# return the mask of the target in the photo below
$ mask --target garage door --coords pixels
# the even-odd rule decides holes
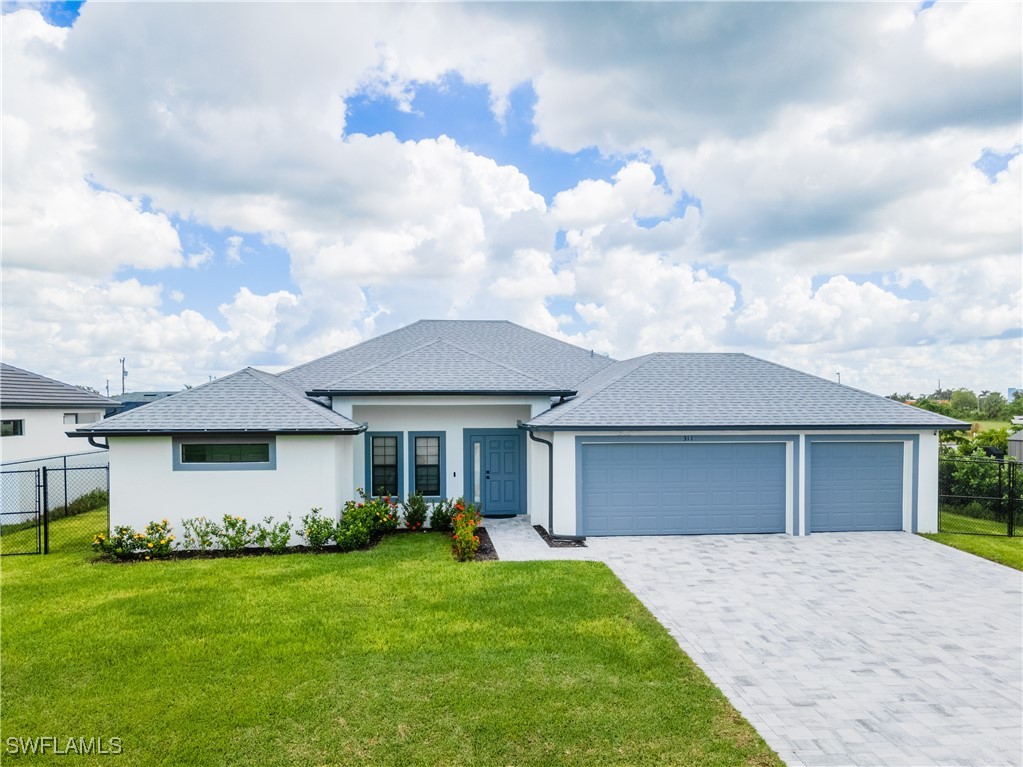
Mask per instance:
[[[681,443],[605,443],[583,445],[581,455],[581,534],[590,536],[660,534],[775,533],[785,531],[785,446],[779,443],[734,444],[722,443],[689,444]]]
[[[899,442],[881,443],[856,442],[848,443],[813,442],[810,448],[809,532],[888,530],[901,530],[903,526],[903,444]]]

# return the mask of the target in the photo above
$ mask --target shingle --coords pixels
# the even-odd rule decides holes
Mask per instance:
[[[0,363],[0,405],[7,407],[88,407],[107,408],[117,404],[113,400],[56,380],[4,363]]]
[[[664,428],[865,427],[914,427],[948,429],[966,427],[962,422],[743,354],[677,354],[659,353],[620,362],[582,383],[577,397],[530,420],[530,427],[558,429],[614,427]]]
[[[229,432],[255,431],[278,433],[287,432],[350,433],[359,431],[361,427],[273,375],[249,367],[236,373],[192,389],[176,393],[77,430],[81,433],[114,435],[132,433]]]
[[[334,394],[375,393],[413,393],[444,392],[449,393],[524,392],[548,394],[558,394],[570,391],[504,364],[486,358],[445,340],[436,340],[346,376],[323,387],[322,391]]]
[[[280,378],[306,391],[321,390],[351,374],[387,362],[436,340],[446,341],[465,351],[545,382],[559,390],[575,390],[578,383],[614,362],[603,356],[506,321],[469,321],[423,320],[281,373]],[[439,376],[435,384],[429,375],[420,375],[421,391],[441,389],[448,374],[435,370],[431,375]]]

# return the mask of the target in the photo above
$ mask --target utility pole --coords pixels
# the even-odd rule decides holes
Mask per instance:
[[[109,399],[110,394],[110,390],[109,379],[106,379],[106,395]]]
[[[128,373],[125,368],[125,364],[126,358],[119,358],[121,366],[121,374],[122,390],[121,395],[125,394],[125,379]]]

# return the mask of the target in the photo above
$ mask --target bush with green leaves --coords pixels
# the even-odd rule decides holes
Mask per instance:
[[[220,538],[221,534],[220,526],[215,522],[203,516],[181,520],[184,532],[184,549],[205,552],[211,550],[216,544]]]
[[[451,499],[442,499],[434,504],[430,512],[429,525],[430,529],[434,531],[446,532],[452,530],[453,502]]]
[[[458,498],[453,506],[456,513],[452,519],[453,531],[452,540],[453,538],[452,553],[458,561],[469,561],[474,559],[480,545],[480,540],[476,532],[482,519],[478,509],[474,504],[466,504],[463,498]]]
[[[266,549],[275,554],[283,553],[288,547],[292,534],[291,516],[289,514],[286,519],[275,523],[272,516],[266,517],[262,524],[255,525],[255,533],[253,538],[255,545]]]
[[[221,548],[227,551],[239,551],[254,543],[256,530],[255,526],[249,524],[245,518],[240,516],[224,515],[219,536],[219,541]]]
[[[372,540],[372,534],[368,517],[363,514],[343,515],[336,528],[334,538],[339,550],[346,552],[368,547]]]
[[[91,548],[114,559],[141,558],[147,560],[169,556],[173,552],[175,537],[171,532],[172,527],[166,518],[159,522],[153,521],[147,524],[143,532],[137,532],[130,526],[118,526],[109,537],[104,534],[95,535]]]
[[[335,524],[332,520],[321,515],[322,508],[315,507],[302,518],[301,534],[306,543],[310,548],[321,549],[327,545],[334,536],[336,531]]]
[[[412,493],[405,501],[402,505],[404,521],[406,528],[412,531],[418,531],[422,530],[426,522],[428,511],[427,503],[421,493]]]

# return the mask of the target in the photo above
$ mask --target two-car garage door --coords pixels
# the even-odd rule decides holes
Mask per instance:
[[[608,442],[582,443],[579,470],[579,533],[585,536],[679,534],[780,533],[786,530],[786,449],[782,442],[731,443],[727,442]],[[809,532],[877,530],[903,529],[904,449],[902,441],[807,441],[806,521]]]
[[[773,533],[785,531],[785,446],[781,443],[742,443],[614,442],[581,445],[581,535]]]

